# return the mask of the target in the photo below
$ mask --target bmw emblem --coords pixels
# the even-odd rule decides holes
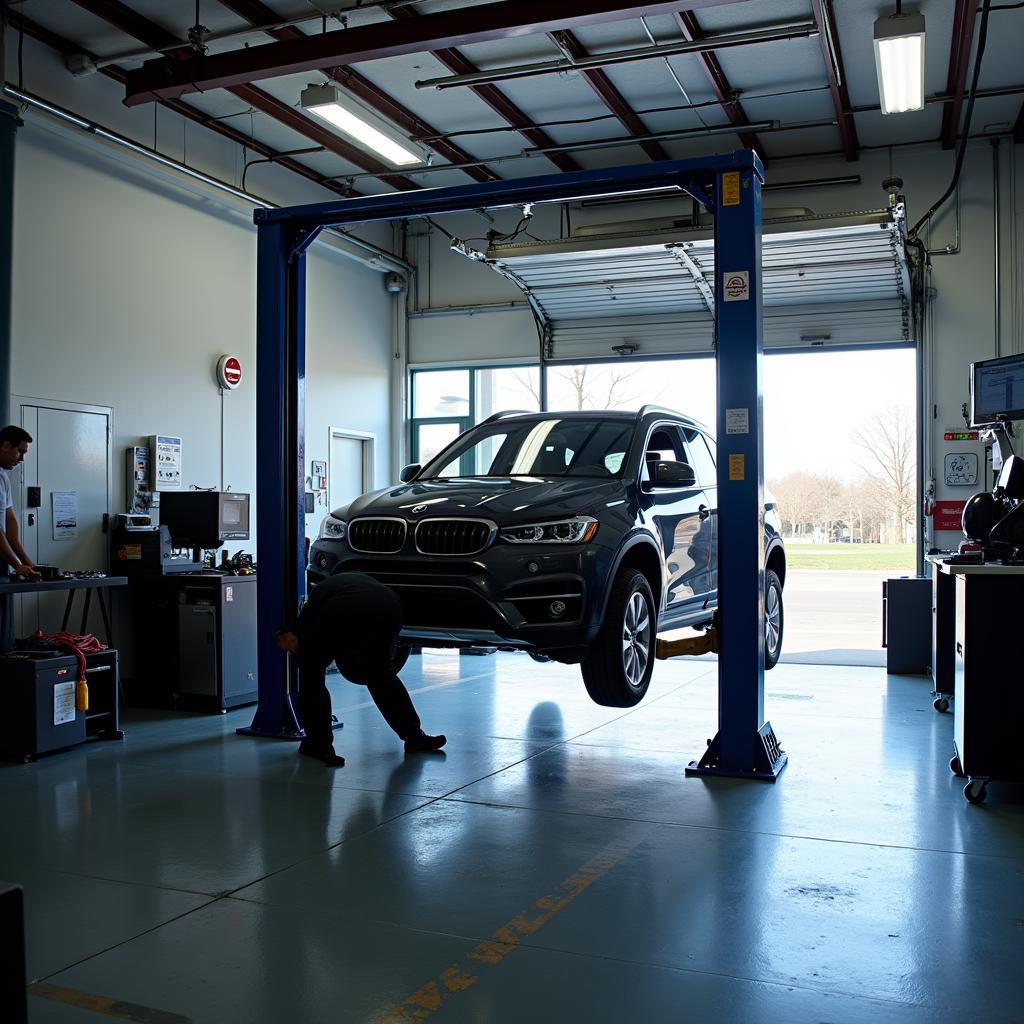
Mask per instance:
[[[428,506],[427,504],[421,504],[413,507],[410,511],[414,514],[419,514],[427,510]]]

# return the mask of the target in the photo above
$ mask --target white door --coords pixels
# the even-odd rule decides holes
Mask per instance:
[[[34,439],[22,468],[21,487],[16,489],[22,540],[28,554],[38,564],[54,565],[63,571],[84,570],[108,570],[108,549],[102,521],[109,508],[110,462],[109,435],[110,411],[21,403],[22,423]],[[21,601],[21,614],[14,619],[18,637],[39,630],[50,633],[60,630],[67,595],[58,592],[24,597]],[[75,633],[80,627],[85,594],[78,594],[68,629]],[[86,630],[103,635],[99,609],[93,601]],[[39,507],[28,507],[28,488],[39,488]]]
[[[347,504],[360,495],[373,489],[373,447],[374,441],[373,436],[332,428],[330,435],[330,447],[328,473],[328,512]]]

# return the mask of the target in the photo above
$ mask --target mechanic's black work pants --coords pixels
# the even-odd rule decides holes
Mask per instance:
[[[421,723],[407,690],[401,680],[389,667],[368,679],[349,679],[359,684],[366,685],[371,697],[387,723],[403,741],[419,734]],[[299,691],[299,709],[302,724],[309,742],[314,748],[321,749],[333,746],[332,707],[323,669],[300,666]]]

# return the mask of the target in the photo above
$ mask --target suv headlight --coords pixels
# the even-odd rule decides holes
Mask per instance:
[[[598,528],[597,520],[588,516],[578,516],[573,518],[551,522],[515,526],[502,529],[500,536],[506,541],[519,544],[538,543],[565,544],[586,543],[594,537]]]
[[[344,539],[346,535],[346,523],[328,514],[323,521],[319,534],[318,539],[328,539],[337,540]]]

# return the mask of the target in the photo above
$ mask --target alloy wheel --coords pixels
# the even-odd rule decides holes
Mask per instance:
[[[768,651],[774,654],[779,644],[781,629],[781,605],[779,592],[775,586],[771,586],[767,591],[765,605],[765,644]]]
[[[650,619],[646,601],[641,593],[635,591],[630,597],[625,610],[622,639],[623,670],[630,687],[638,687],[642,683],[650,656],[651,636]]]

